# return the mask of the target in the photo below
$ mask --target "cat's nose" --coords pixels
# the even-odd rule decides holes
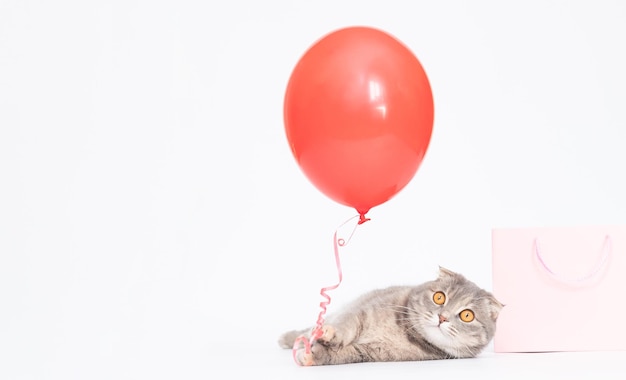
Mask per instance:
[[[440,324],[444,322],[446,322],[449,320],[446,317],[440,314],[439,317],[439,322]]]

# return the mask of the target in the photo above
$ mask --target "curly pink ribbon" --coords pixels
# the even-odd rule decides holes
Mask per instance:
[[[371,219],[363,219],[363,215],[357,215],[347,220],[338,227],[333,236],[333,244],[336,266],[338,274],[338,282],[332,286],[324,287],[320,290],[320,294],[325,300],[320,303],[321,310],[318,316],[315,327],[312,331],[309,340],[305,336],[301,336],[296,339],[294,343],[292,352],[294,360],[299,366],[300,364],[297,358],[297,351],[303,343],[306,354],[310,354],[312,343],[323,335],[323,326],[325,321],[324,316],[326,314],[328,305],[331,303],[331,298],[327,293],[339,287],[343,278],[339,253],[339,247],[343,247],[347,245],[356,230],[357,226]],[[355,226],[347,240],[337,237],[338,233],[337,230],[349,222],[359,216],[359,222]]]

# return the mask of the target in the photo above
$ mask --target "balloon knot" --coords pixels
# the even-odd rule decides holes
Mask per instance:
[[[358,226],[366,222],[371,220],[370,218],[366,218],[364,213],[360,213],[359,216]]]

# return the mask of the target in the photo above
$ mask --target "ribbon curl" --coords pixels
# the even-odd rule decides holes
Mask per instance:
[[[325,321],[324,317],[331,302],[331,298],[328,292],[337,289],[340,285],[342,283],[343,277],[339,252],[339,248],[346,246],[351,239],[355,232],[357,227],[370,219],[364,219],[362,215],[357,215],[347,220],[336,229],[333,235],[333,246],[336,265],[338,276],[338,282],[333,285],[321,288],[320,294],[325,300],[321,301],[319,305],[321,309],[318,315],[315,327],[313,329],[308,339],[304,336],[300,336],[295,340],[292,351],[294,360],[299,366],[300,364],[297,358],[297,351],[303,344],[305,349],[305,354],[310,354],[312,344],[323,335],[323,326]],[[354,227],[348,239],[338,238],[338,230],[346,224],[356,218],[360,218],[358,222]]]

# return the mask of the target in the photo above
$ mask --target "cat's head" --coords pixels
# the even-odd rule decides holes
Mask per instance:
[[[427,341],[434,346],[442,350],[452,357],[474,357],[490,342],[495,333],[496,323],[499,313],[503,306],[490,292],[482,289],[461,275],[447,269],[440,267],[438,278],[423,285],[410,297],[410,308],[418,312],[412,317],[413,328]]]

